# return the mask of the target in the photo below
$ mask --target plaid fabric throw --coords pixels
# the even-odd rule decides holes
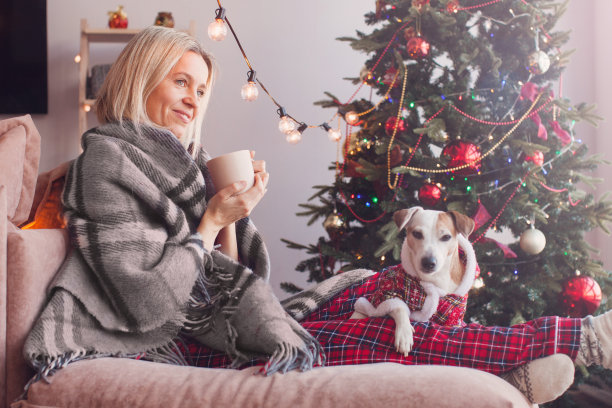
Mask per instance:
[[[381,272],[378,283],[378,288],[369,300],[372,305],[376,307],[386,300],[394,298],[398,298],[404,301],[408,306],[411,311],[422,311],[427,294],[419,280],[407,274],[400,264],[386,268]],[[440,297],[437,307],[429,319],[431,321],[441,325],[456,326],[462,326],[466,324],[463,321],[467,306],[468,295],[460,296],[453,294],[448,294]]]
[[[144,355],[147,359],[185,365],[184,358],[176,353],[173,340],[179,333],[188,334],[202,343],[226,352],[239,363],[255,356],[269,358],[268,373],[296,368],[307,369],[320,360],[321,350],[317,341],[285,312],[267,284],[269,264],[266,248],[259,234],[249,219],[239,220],[237,230],[240,264],[217,251],[207,252],[196,229],[206,208],[206,199],[212,196],[206,165],[207,154],[201,150],[195,161],[169,131],[126,123],[104,125],[83,135],[83,152],[74,162],[67,175],[63,199],[73,248],[49,289],[49,300],[25,342],[24,356],[39,373],[32,381],[44,378],[55,370],[75,360],[104,356],[134,357]]]
[[[473,323],[463,327],[437,325],[433,322],[413,322],[414,331],[414,346],[407,357],[397,352],[394,343],[395,322],[389,317],[380,317],[361,319],[348,319],[353,314],[355,301],[361,297],[370,297],[378,290],[380,273],[359,284],[351,286],[326,302],[300,322],[321,344],[326,356],[326,366],[391,362],[408,365],[421,364],[450,365],[474,368],[496,374],[504,373],[535,359],[562,352],[574,360],[578,352],[580,340],[580,319],[556,317],[543,317],[522,324],[509,327],[485,326]],[[229,367],[232,361],[227,355],[187,339],[183,342],[177,342],[177,347],[191,365],[206,367]],[[251,360],[246,366],[265,364],[260,360]]]

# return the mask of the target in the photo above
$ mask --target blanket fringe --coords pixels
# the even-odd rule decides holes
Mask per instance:
[[[60,369],[65,367],[69,364],[77,361],[112,356],[111,354],[97,354],[94,352],[87,352],[82,350],[77,352],[71,352],[58,356],[32,356],[31,363],[36,373],[26,384],[22,393],[14,402],[26,400],[29,389],[35,383],[42,380],[49,384],[52,382],[50,378]]]
[[[174,340],[172,340],[167,344],[165,345],[150,351],[145,352],[143,355],[143,359],[148,361],[169,364],[183,366],[188,366],[190,365],[183,354],[179,350],[178,346]]]
[[[187,306],[186,321],[182,330],[187,334],[206,333],[214,327],[214,318],[223,308],[239,289],[233,288],[229,285],[235,278],[233,274],[226,272],[222,269],[214,266],[210,277],[204,273],[200,273],[192,290]],[[211,296],[210,293],[211,289],[216,289],[216,293]]]
[[[53,375],[59,370],[74,362],[108,357],[137,359],[142,358],[149,361],[185,366],[189,365],[182,354],[178,351],[178,347],[174,341],[170,341],[168,344],[142,353],[98,353],[94,351],[87,351],[83,350],[76,352],[71,352],[56,356],[32,356],[31,363],[36,373],[26,384],[22,393],[14,402],[25,400],[32,385],[41,380],[51,385]]]

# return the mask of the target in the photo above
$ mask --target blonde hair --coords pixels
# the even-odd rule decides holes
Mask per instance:
[[[195,38],[185,33],[168,28],[157,26],[150,26],[139,33],[127,44],[108,73],[100,90],[96,105],[96,113],[100,123],[119,122],[126,120],[132,120],[136,125],[143,124],[160,127],[151,121],[146,112],[146,102],[152,92],[168,74],[181,57],[189,50],[202,56],[208,68],[208,77],[206,83],[206,91],[202,101],[202,106],[195,120],[189,125],[180,141],[186,149],[193,144],[192,151],[194,155],[200,143],[201,129],[204,115],[209,101],[213,83],[215,69],[213,59]]]

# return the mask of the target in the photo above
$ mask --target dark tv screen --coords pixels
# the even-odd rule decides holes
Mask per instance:
[[[46,0],[0,0],[0,114],[19,114],[32,113],[36,114],[48,112],[47,66],[47,45]]]

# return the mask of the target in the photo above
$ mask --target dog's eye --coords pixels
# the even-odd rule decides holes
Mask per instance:
[[[419,231],[412,231],[412,233],[413,237],[420,240],[421,239],[423,239],[423,234]]]
[[[449,234],[446,234],[444,235],[439,239],[444,242],[448,241],[453,237]]]

